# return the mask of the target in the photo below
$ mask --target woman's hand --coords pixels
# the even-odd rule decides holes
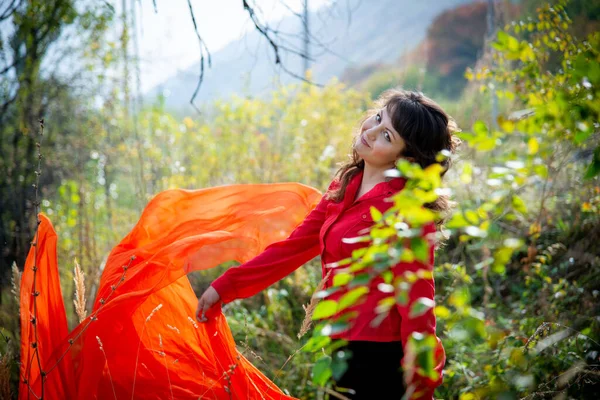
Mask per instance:
[[[196,311],[196,317],[199,322],[205,322],[208,320],[205,315],[206,311],[214,305],[220,300],[220,296],[215,289],[211,285],[202,295],[199,299]]]

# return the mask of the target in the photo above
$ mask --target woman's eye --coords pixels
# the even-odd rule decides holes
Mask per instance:
[[[389,134],[386,130],[384,133],[384,135],[385,139],[389,142],[391,142],[391,139]]]
[[[379,123],[380,118],[381,118],[378,112],[376,115],[376,119]]]

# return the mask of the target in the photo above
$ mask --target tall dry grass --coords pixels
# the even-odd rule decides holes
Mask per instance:
[[[86,292],[85,283],[85,277],[83,272],[79,264],[75,258],[74,276],[75,290],[75,297],[74,302],[75,310],[80,323],[87,317],[85,290]]]
[[[305,317],[303,321],[299,332],[297,336],[299,339],[305,335],[311,327],[312,323],[312,316],[315,309],[320,299],[316,297],[316,294],[323,289],[325,283],[329,278],[333,270],[330,269],[325,277],[320,281],[315,290],[308,305],[309,306],[304,305],[302,306],[305,312]]]
[[[10,383],[11,374],[11,370],[10,366],[11,360],[9,353],[6,353],[0,357],[0,399],[12,399],[11,381]]]

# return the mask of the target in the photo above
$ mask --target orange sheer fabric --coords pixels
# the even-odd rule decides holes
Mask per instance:
[[[211,268],[229,259],[244,262],[258,254],[271,243],[285,238],[318,203],[322,195],[314,188],[294,183],[278,184],[235,185],[196,190],[170,190],[160,193],[148,204],[136,226],[111,252],[103,272],[92,313],[69,334],[58,276],[56,252],[56,234],[48,218],[40,214],[38,257],[34,264],[34,247],[30,251],[23,274],[21,289],[21,324],[22,330],[20,399],[34,399],[41,396],[41,374],[34,352],[39,352],[44,379],[44,399],[290,399],[238,352],[224,316],[217,307],[211,310],[208,323],[198,324],[194,315],[197,299],[186,276],[191,271]],[[36,284],[37,330],[30,320],[34,314],[33,289],[33,265],[37,266]]]

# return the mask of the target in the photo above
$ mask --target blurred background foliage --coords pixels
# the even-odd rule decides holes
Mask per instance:
[[[304,83],[281,88],[268,98],[236,97],[203,105],[200,114],[182,115],[165,109],[163,101],[141,103],[130,80],[137,65],[127,53],[130,35],[110,4],[90,1],[19,2],[12,14],[14,30],[0,37],[4,64],[0,84],[0,240],[2,246],[0,312],[0,378],[11,384],[2,393],[15,396],[19,340],[18,309],[14,293],[35,226],[33,207],[36,157],[41,118],[45,119],[40,182],[41,210],[49,216],[57,230],[63,292],[72,327],[78,323],[73,308],[73,266],[76,258],[85,273],[90,306],[107,252],[131,229],[150,197],[163,190],[176,187],[192,189],[234,183],[298,181],[324,190],[350,149],[352,135],[372,100],[390,86],[421,90],[444,106],[463,129],[461,153],[444,181],[459,205],[447,226],[450,236],[447,245],[436,252],[437,326],[448,356],[443,385],[437,391],[437,397],[447,399],[520,398],[595,399],[600,387],[600,308],[600,256],[599,107],[600,69],[599,2],[593,1],[548,2],[536,0],[495,3],[504,24],[493,38],[486,39],[486,2],[474,2],[442,13],[428,31],[427,40],[395,65],[372,65],[350,70],[321,89]],[[324,398],[323,382],[314,367],[321,354],[300,351],[309,338],[297,339],[307,303],[320,279],[319,260],[315,260],[254,298],[228,304],[225,311],[241,351],[279,386],[300,398]],[[189,277],[199,294],[226,266]],[[78,69],[53,68],[65,53],[79,58]],[[496,98],[499,116],[493,119],[492,98]],[[79,41],[64,40],[75,35]]]

